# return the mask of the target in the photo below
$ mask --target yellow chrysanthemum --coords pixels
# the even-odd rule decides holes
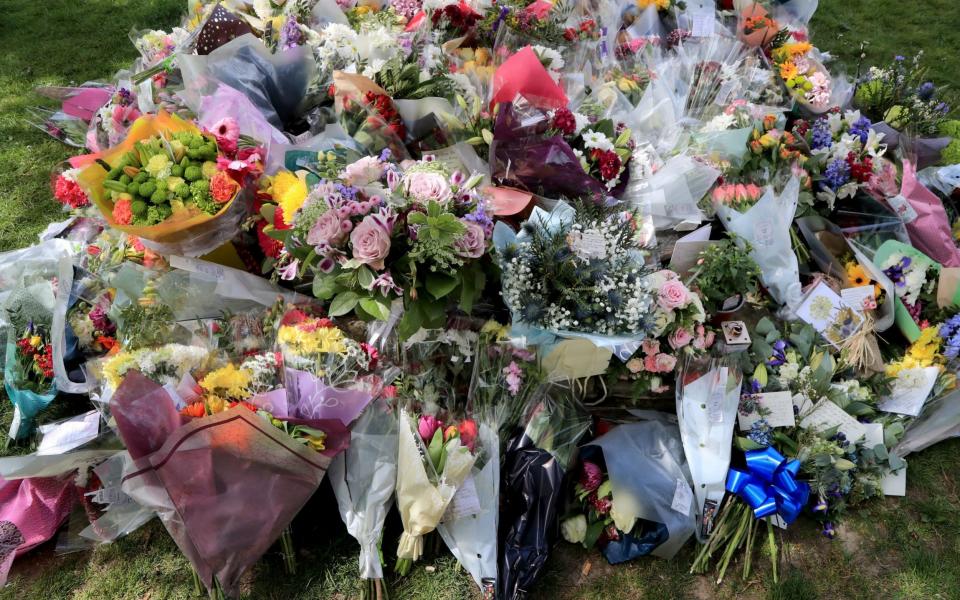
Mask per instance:
[[[117,389],[122,381],[127,371],[136,366],[133,356],[126,352],[120,352],[107,359],[103,366],[103,375],[111,389]]]
[[[304,203],[308,194],[307,187],[305,181],[289,171],[282,171],[275,176],[272,187],[272,195],[282,209],[284,222],[293,223],[294,216]]]
[[[282,326],[278,333],[278,341],[288,347],[296,353],[302,356],[331,353],[341,354],[345,352],[346,348],[343,342],[343,334],[337,327],[319,327],[312,329],[301,326]]]
[[[942,340],[939,336],[939,331],[937,327],[928,327],[922,330],[920,336],[910,347],[907,353],[907,357],[912,359],[918,363],[918,366],[928,366],[932,365],[938,356]]]
[[[250,372],[244,369],[238,369],[232,363],[210,372],[200,381],[200,386],[209,393],[221,394],[233,399],[241,399],[249,396],[249,387],[252,378]]]
[[[799,56],[807,53],[812,49],[812,45],[808,42],[797,42],[795,43],[786,45],[786,47],[791,56]]]

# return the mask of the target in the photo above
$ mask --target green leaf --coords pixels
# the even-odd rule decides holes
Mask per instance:
[[[423,319],[422,326],[429,329],[442,328],[446,323],[446,307],[445,303],[439,302],[430,302],[423,300],[418,301]]]
[[[360,307],[367,313],[375,319],[383,321],[388,319],[390,314],[390,307],[384,302],[374,298],[362,298],[359,302]]]
[[[357,268],[357,278],[359,285],[363,288],[368,290],[372,289],[375,278],[374,273],[365,265]]]
[[[737,436],[735,439],[735,444],[741,451],[745,451],[761,449],[764,447],[748,438]]]
[[[422,313],[414,302],[405,302],[407,307],[398,325],[398,334],[402,340],[406,340],[417,332],[421,328],[423,321]]]
[[[586,548],[592,548],[596,543],[603,531],[604,527],[603,521],[597,521],[590,524],[587,528],[583,542],[583,546]]]
[[[276,205],[268,203],[266,203],[261,206],[260,213],[261,217],[265,220],[272,226],[274,225],[274,221]]]
[[[858,401],[854,401],[843,407],[846,412],[854,416],[859,416],[872,414],[876,411],[871,406],[863,402]]]
[[[459,278],[436,273],[430,273],[426,278],[426,290],[436,299],[440,299],[448,295],[456,288],[459,283]]]
[[[349,290],[340,293],[335,296],[332,301],[329,308],[329,315],[334,317],[344,315],[350,312],[357,304],[359,300],[359,296],[354,292]]]
[[[886,447],[882,444],[876,444],[873,449],[874,454],[881,460],[886,460],[890,457]]]
[[[888,463],[891,469],[895,471],[899,470],[907,466],[907,462],[895,454],[891,453],[888,456]]]
[[[327,275],[319,276],[319,275],[314,278],[312,286],[313,295],[317,298],[323,300],[328,300],[334,296],[338,288],[334,277]]]
[[[408,223],[413,224],[421,225],[426,224],[427,220],[427,216],[423,213],[417,212],[409,212],[407,218]]]

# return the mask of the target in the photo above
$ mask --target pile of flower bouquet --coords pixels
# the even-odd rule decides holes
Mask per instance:
[[[6,337],[4,385],[15,410],[9,440],[45,458],[18,460],[16,486],[56,489],[43,519],[24,506],[3,514],[17,555],[51,535],[78,501],[91,521],[81,536],[108,543],[158,515],[193,567],[196,585],[215,596],[237,596],[242,575],[277,543],[291,572],[296,570],[296,517],[328,477],[346,530],[358,541],[363,594],[377,598],[443,541],[488,598],[523,598],[534,589],[558,537],[599,550],[611,565],[649,555],[671,560],[686,543],[698,544],[692,571],[748,574],[758,545],[779,575],[778,531],[814,525],[832,539],[848,511],[906,489],[906,455],[960,432],[960,211],[960,121],[952,119],[951,92],[927,79],[922,55],[856,70],[864,76],[850,82],[818,49],[791,3],[761,1],[691,5],[673,1],[434,0],[219,2],[192,0],[179,28],[137,34],[138,60],[117,80],[47,91],[63,102],[62,111],[32,111],[36,126],[85,151],[53,169],[52,196],[70,214],[36,246],[0,255],[0,330]],[[52,403],[86,410],[62,421],[46,422],[42,410]]]

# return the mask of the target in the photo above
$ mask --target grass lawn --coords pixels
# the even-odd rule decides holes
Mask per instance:
[[[773,585],[767,558],[756,554],[754,574],[745,582],[739,578],[739,565],[731,565],[726,581],[718,588],[711,578],[688,575],[694,549],[691,543],[673,562],[650,558],[612,568],[598,555],[561,543],[534,598],[764,598],[787,600],[826,598],[960,598],[960,440],[951,440],[910,458],[907,497],[874,502],[855,510],[834,542],[821,537],[812,522],[800,519],[782,539],[781,550],[786,558],[779,585]],[[61,214],[49,191],[49,170],[73,151],[26,124],[26,108],[42,102],[32,91],[37,85],[68,85],[105,77],[128,65],[136,54],[126,35],[131,28],[167,28],[175,23],[186,4],[181,0],[0,0],[3,28],[0,49],[0,251],[33,244],[39,231]],[[157,521],[114,544],[57,557],[52,543],[16,561],[9,586],[0,590],[0,600],[117,599],[176,599],[193,597],[189,567]],[[855,72],[861,41],[866,40],[868,60],[884,62],[896,54],[909,55],[923,47],[935,81],[960,86],[960,37],[954,28],[960,21],[960,1],[823,0],[812,26],[814,43],[834,54],[850,74]],[[285,574],[278,551],[267,555],[244,580],[245,597],[262,599],[335,599],[356,597],[357,547],[344,530],[326,485],[294,523],[300,570],[294,578]],[[437,560],[426,559],[406,580],[392,584],[393,598],[456,599],[473,597],[473,584],[450,556],[441,551]],[[2,402],[0,425],[5,431],[11,417],[8,403]],[[390,532],[385,543],[393,545],[399,532]],[[258,508],[256,499],[251,499],[251,511]]]

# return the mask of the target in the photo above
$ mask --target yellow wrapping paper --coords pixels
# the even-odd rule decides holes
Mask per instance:
[[[464,446],[448,453],[443,472],[439,474],[437,486],[432,483],[426,469],[432,467],[425,465],[419,449],[417,427],[413,416],[401,409],[400,416],[398,465],[396,491],[396,499],[404,530],[401,536],[397,552],[398,558],[416,561],[423,553],[423,536],[436,528],[454,495],[471,471],[475,458]]]
[[[102,186],[107,173],[99,163],[93,163],[79,173],[77,180],[93,201],[111,227],[142,239],[165,245],[187,245],[211,227],[211,222],[229,213],[237,213],[236,205],[240,191],[214,215],[205,214],[195,207],[176,212],[165,222],[150,226],[121,225],[113,219],[114,204]],[[144,115],[134,122],[123,142],[103,153],[101,159],[112,166],[116,164],[121,156],[134,148],[136,142],[164,132],[175,133],[186,131],[200,133],[199,129],[191,122],[162,111],[155,115]],[[233,235],[222,238],[208,248],[184,252],[177,248],[152,248],[164,253],[182,253],[194,256],[214,250]]]

